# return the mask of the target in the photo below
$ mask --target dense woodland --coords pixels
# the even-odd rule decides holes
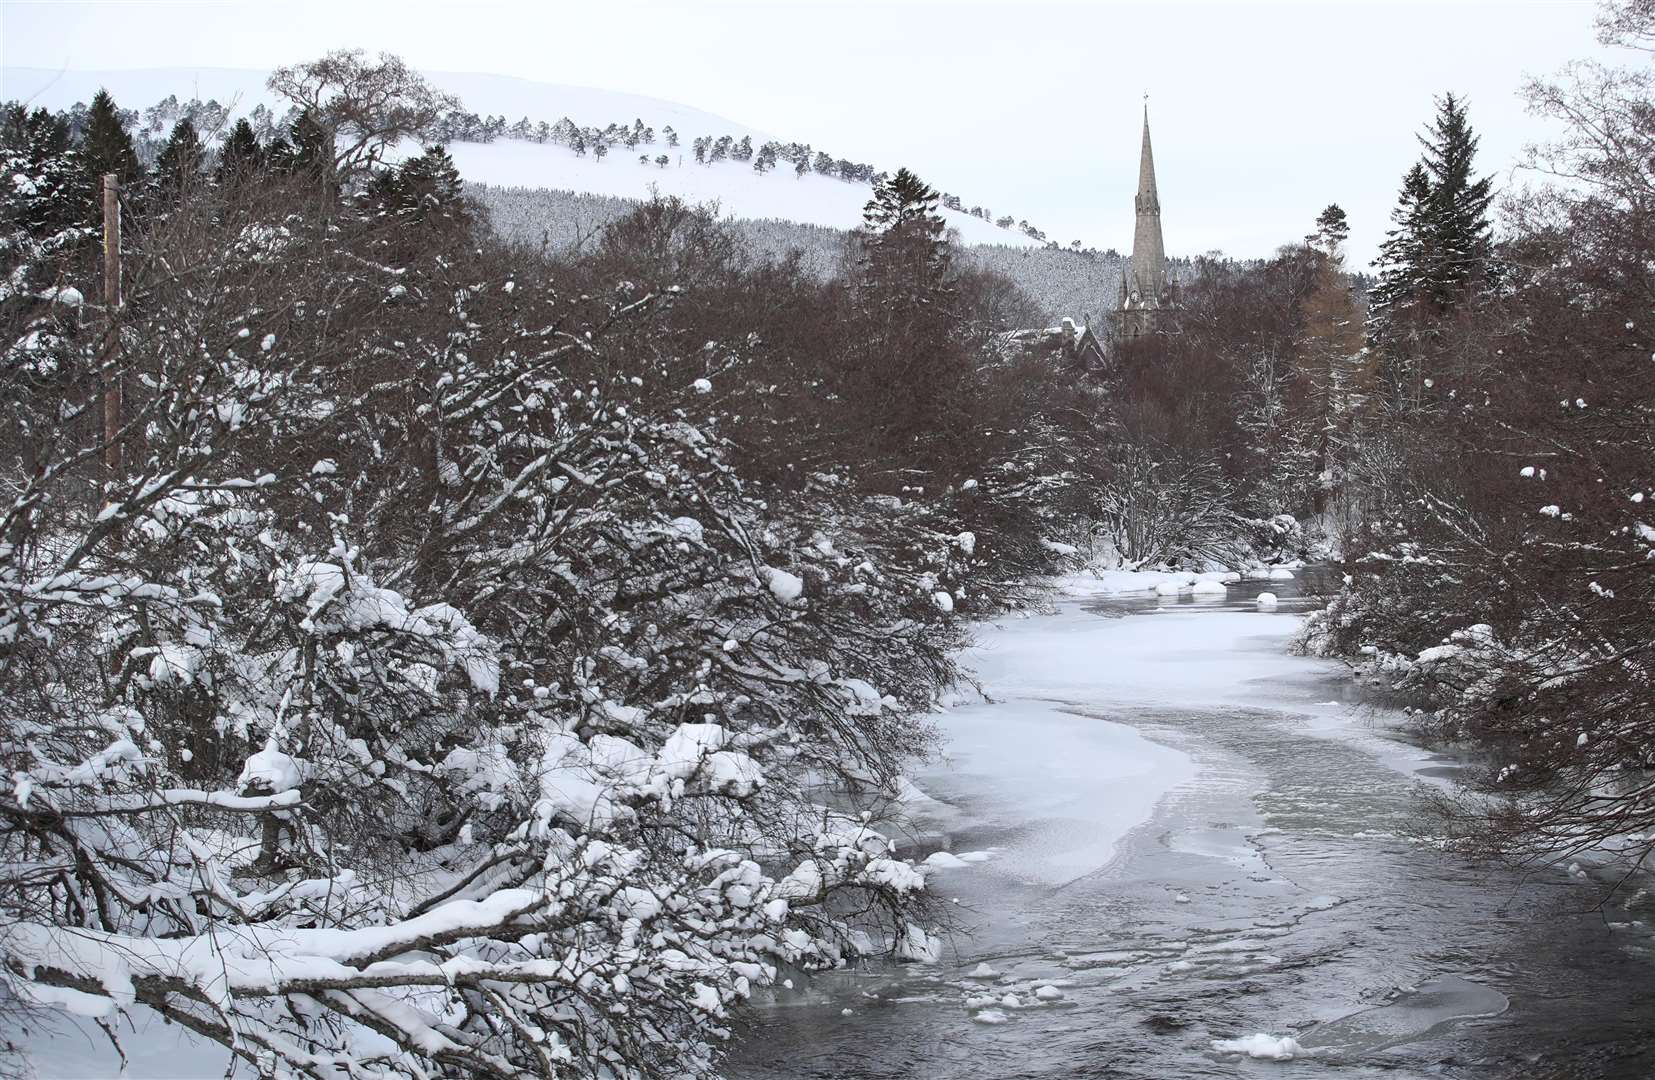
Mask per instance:
[[[937,211],[942,195],[905,170],[877,178],[861,229],[812,253],[671,199],[597,211],[578,244],[541,242],[493,219],[516,196],[468,195],[440,145],[391,169],[383,157],[457,108],[396,59],[336,54],[271,77],[295,109],[285,124],[238,122],[218,139],[181,114],[151,156],[108,94],[69,115],[11,107],[3,118],[0,378],[12,407],[0,427],[0,923],[7,1023],[41,1025],[49,1005],[107,1025],[135,1001],[225,1047],[261,1074],[318,1077],[713,1076],[735,1011],[756,987],[863,956],[934,959],[948,923],[892,834],[904,768],[933,747],[925,715],[955,682],[969,620],[1040,602],[1039,581],[1085,555],[1112,566],[1196,568],[1311,556],[1341,561],[1346,583],[1303,638],[1410,693],[1423,734],[1476,748],[1487,769],[1438,806],[1436,839],[1475,854],[1538,859],[1604,842],[1641,861],[1655,836],[1651,686],[1655,344],[1649,333],[1655,95],[1650,69],[1581,65],[1528,93],[1564,132],[1532,165],[1569,182],[1504,193],[1499,233],[1467,103],[1445,93],[1423,133],[1371,291],[1344,261],[1345,214],[1331,204],[1271,260],[1191,260],[1154,335],[1116,345],[1101,371],[1007,337],[1054,314],[1001,265],[955,248]],[[120,183],[123,297],[104,303],[101,180]],[[1606,41],[1655,48],[1655,7],[1630,0],[1603,9]]]

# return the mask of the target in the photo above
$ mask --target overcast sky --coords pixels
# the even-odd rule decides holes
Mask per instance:
[[[1432,115],[1432,95],[1448,90],[1470,97],[1484,170],[1505,179],[1522,146],[1546,135],[1517,97],[1525,75],[1548,74],[1569,60],[1595,54],[1590,0],[1246,3],[835,3],[588,0],[538,3],[341,0],[291,2],[5,0],[0,9],[4,64],[79,69],[192,66],[265,68],[306,59],[340,46],[390,50],[425,69],[486,72],[639,93],[674,100],[885,167],[905,165],[970,202],[1026,217],[1058,241],[1129,248],[1140,116],[1148,90],[1168,252],[1262,255],[1303,235],[1322,206],[1337,200],[1351,214],[1353,262],[1370,259],[1384,231],[1399,179],[1418,152],[1413,135]]]

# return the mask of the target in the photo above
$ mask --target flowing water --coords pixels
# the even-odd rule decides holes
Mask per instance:
[[[1499,1080],[1651,1080],[1655,1064],[1655,901],[1626,887],[1604,906],[1602,874],[1561,870],[1529,874],[1467,863],[1409,842],[1416,789],[1456,767],[1388,733],[1387,715],[1358,707],[1355,688],[1337,665],[1285,656],[1295,619],[1292,583],[1271,582],[1284,601],[1274,614],[1253,611],[1254,587],[1233,587],[1223,602],[1070,600],[1056,614],[985,633],[980,663],[992,702],[953,711],[942,719],[949,755],[915,778],[939,802],[914,808],[919,850],[991,851],[989,861],[932,874],[932,889],[956,905],[959,926],[940,965],[878,965],[804,978],[753,1010],[728,1064],[735,1078],[960,1078],[1435,1077]],[[1298,1041],[1291,1060],[1250,1057],[1212,1044],[1259,1035]],[[1109,832],[1111,798],[1137,823]]]

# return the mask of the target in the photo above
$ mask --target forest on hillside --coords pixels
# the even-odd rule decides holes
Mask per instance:
[[[1034,302],[1037,312],[1031,325],[1052,326],[1066,316],[1105,332],[1107,316],[1116,306],[1126,259],[1117,252],[1074,247],[961,244],[958,257],[972,265],[1010,280]],[[606,225],[637,208],[638,201],[589,193],[470,184],[467,190],[485,211],[492,226],[506,242],[548,249],[582,248],[595,242]],[[731,216],[726,225],[756,255],[779,258],[796,253],[804,270],[823,280],[839,277],[856,257],[856,246],[846,230],[775,219],[757,219]],[[1168,276],[1177,283],[1194,273],[1195,261],[1176,257],[1168,262]]]

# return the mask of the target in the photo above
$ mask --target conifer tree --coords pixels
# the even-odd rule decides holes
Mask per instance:
[[[1391,319],[1393,311],[1410,305],[1421,295],[1431,243],[1430,210],[1433,201],[1430,178],[1422,164],[1416,162],[1404,176],[1398,200],[1391,215],[1394,227],[1388,231],[1375,264],[1380,268],[1379,282],[1374,291],[1373,304],[1376,319],[1382,323]]]
[[[1349,236],[1348,218],[1344,210],[1335,203],[1326,207],[1316,219],[1314,231],[1306,237],[1307,245],[1318,249],[1329,255],[1334,254]]]
[[[862,255],[856,290],[858,317],[866,332],[850,378],[851,395],[862,398],[876,418],[877,438],[884,452],[904,454],[935,440],[950,441],[951,422],[967,413],[958,406],[965,391],[966,366],[960,361],[955,320],[948,309],[951,252],[937,208],[939,194],[906,168],[879,184],[864,211],[864,227],[859,233]]]
[[[152,189],[162,205],[173,204],[199,180],[205,156],[205,150],[194,124],[186,117],[177,121],[158,157],[152,182]]]
[[[332,136],[314,117],[309,110],[303,110],[295,119],[290,127],[288,141],[271,146],[268,160],[278,171],[301,179],[315,181],[331,191],[333,184],[334,149]]]
[[[220,184],[233,182],[246,176],[260,168],[264,159],[264,154],[252,125],[245,119],[239,119],[232,128],[221,149],[216,176]]]
[[[1423,164],[1431,179],[1429,217],[1434,249],[1426,280],[1434,302],[1444,310],[1454,307],[1466,290],[1489,282],[1492,247],[1488,211],[1492,198],[1492,177],[1474,178],[1474,159],[1479,140],[1469,124],[1464,100],[1448,93],[1440,100],[1438,114],[1428,133],[1419,139],[1424,149]]]
[[[114,174],[124,190],[136,184],[143,174],[142,167],[112,97],[107,90],[100,89],[92,101],[83,138],[78,155],[84,170],[97,187],[105,174]]]
[[[418,221],[433,215],[453,216],[462,212],[463,183],[451,157],[442,145],[428,147],[422,154],[406,162],[398,172],[403,203]]]
[[[1492,199],[1492,178],[1473,179],[1473,164],[1478,138],[1469,125],[1464,100],[1447,93],[1438,103],[1438,113],[1427,133],[1419,138],[1425,152],[1405,176],[1399,200],[1392,217],[1396,227],[1389,231],[1376,264],[1382,270],[1374,298],[1376,338],[1394,337],[1402,312],[1413,311],[1419,321],[1430,323],[1456,308],[1471,294],[1494,281],[1488,209]]]
[[[82,208],[93,199],[93,177],[78,167],[71,150],[71,128],[64,114],[53,114],[40,107],[31,112],[15,103],[0,118],[0,146],[10,176],[29,178],[27,183],[12,181],[8,190],[0,193],[5,199],[5,213],[0,215],[0,221],[35,238],[58,234],[82,222]]]

